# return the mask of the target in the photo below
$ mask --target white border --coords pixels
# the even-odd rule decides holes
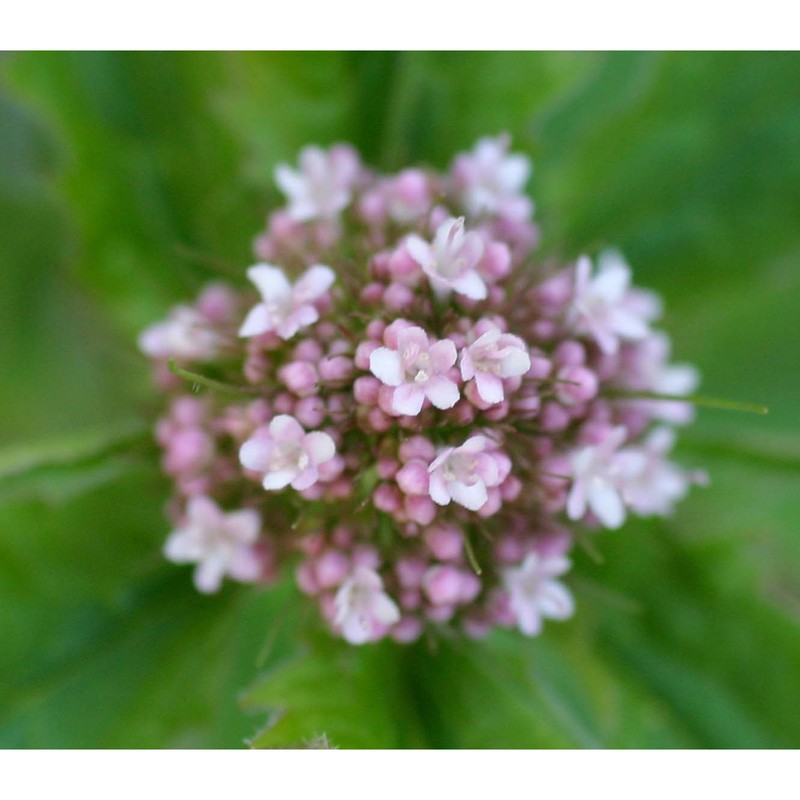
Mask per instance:
[[[305,49],[445,49],[599,50],[619,49],[793,49],[798,45],[792,3],[764,0],[756,5],[717,0],[581,0],[462,2],[450,0],[405,0],[401,3],[367,3],[362,0],[306,0],[302,2],[261,2],[234,0],[211,4],[171,0],[140,0],[136,3],[112,4],[90,0],[5,3],[0,42],[1,49],[247,49],[268,50]]]

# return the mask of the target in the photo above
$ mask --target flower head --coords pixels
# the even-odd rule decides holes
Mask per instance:
[[[160,359],[174,358],[178,360],[193,361],[207,361],[217,357],[222,341],[221,336],[210,327],[208,321],[200,312],[189,306],[181,305],[173,309],[167,320],[149,327],[139,336],[139,348],[148,356]]]
[[[285,164],[278,165],[275,171],[275,181],[289,200],[288,212],[291,218],[300,223],[319,218],[328,219],[333,218],[350,204],[352,197],[352,188],[358,176],[360,167],[357,154],[349,147],[340,145],[332,148],[327,152],[318,147],[312,146],[304,148],[299,157],[300,170],[295,170]]]
[[[383,583],[379,573],[366,567],[357,567],[354,571],[343,583],[336,594],[334,602],[335,613],[334,624],[339,627],[344,638],[352,644],[361,644],[382,636],[386,629],[400,620],[400,613],[396,604],[383,590]]]
[[[621,464],[617,451],[626,437],[626,428],[619,426],[608,433],[601,443],[584,447],[577,450],[571,455],[572,484],[567,503],[567,514],[571,520],[580,520],[588,510],[592,511],[604,526],[612,529],[617,528],[624,522],[625,510],[621,489],[622,475]]]
[[[485,247],[483,238],[476,232],[465,232],[464,227],[464,218],[451,218],[438,226],[432,245],[414,234],[407,238],[406,247],[411,256],[420,266],[435,290],[442,293],[456,292],[474,300],[484,300],[487,295],[487,287],[477,268],[484,253]]]
[[[394,387],[392,407],[396,415],[419,415],[426,397],[436,408],[445,409],[452,408],[461,396],[457,385],[447,374],[457,361],[457,353],[455,346],[451,340],[431,341],[422,328],[413,326],[401,330],[397,337],[397,348],[381,347],[374,350],[369,359],[370,371],[386,386]]]
[[[643,293],[631,294],[629,287],[631,275],[629,267],[620,258],[610,255],[599,260],[599,272],[592,277],[592,264],[588,257],[581,257],[575,267],[574,288],[572,302],[568,312],[569,321],[578,333],[591,336],[603,352],[611,354],[618,352],[620,340],[641,340],[649,334],[648,320],[658,310],[646,301],[648,296]]]
[[[503,379],[522,376],[530,369],[531,362],[525,342],[516,336],[502,332],[498,327],[492,326],[468,346],[462,350],[460,367],[462,379],[466,381],[474,378],[478,394],[485,403],[492,404],[500,403],[504,398]]]
[[[319,478],[318,467],[334,457],[336,450],[335,443],[329,434],[317,431],[307,433],[296,419],[289,415],[283,414],[274,418],[266,428],[259,428],[242,446],[239,453],[240,462],[246,468],[263,474],[263,487],[268,490],[278,490],[290,485],[297,490],[304,490],[315,484]]]
[[[453,165],[453,175],[459,197],[470,214],[476,216],[484,214],[500,214],[514,212],[525,214],[530,212],[530,201],[521,194],[531,172],[531,164],[528,158],[519,154],[508,154],[510,142],[507,136],[483,138],[477,142],[471,153],[460,154]]]
[[[487,437],[478,435],[470,438],[461,446],[444,448],[429,466],[430,479],[429,490],[431,498],[439,505],[446,505],[453,501],[473,511],[481,509],[488,500],[488,489],[495,487],[501,482],[501,472],[491,450],[491,443]]]
[[[567,572],[571,566],[569,560],[562,555],[542,555],[535,552],[530,552],[519,567],[506,568],[502,572],[502,582],[508,597],[510,609],[520,630],[526,635],[534,636],[541,632],[543,619],[548,618],[560,620],[568,619],[574,612],[574,601],[570,592],[562,583],[554,578]]]
[[[335,275],[329,267],[317,264],[308,269],[292,287],[284,273],[279,267],[267,264],[260,264],[248,269],[247,275],[261,293],[262,301],[250,310],[239,331],[239,337],[250,337],[273,331],[283,339],[291,339],[300,329],[315,323],[319,318],[319,313],[314,303],[326,293],[335,280]]]
[[[224,513],[211,498],[199,495],[190,499],[187,505],[185,523],[171,533],[165,544],[164,553],[169,560],[179,563],[197,563],[193,581],[200,592],[211,593],[218,591],[224,576],[228,575],[240,581],[252,581],[258,578],[261,568],[261,563],[253,547],[259,536],[261,521],[257,511],[248,509]]]

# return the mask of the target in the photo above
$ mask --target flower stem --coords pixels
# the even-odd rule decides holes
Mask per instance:
[[[647,400],[664,401],[685,402],[696,406],[764,415],[768,414],[768,407],[764,405],[719,398],[697,395],[682,395],[666,394],[644,391],[631,391],[620,390],[609,392],[609,396],[616,399],[631,400]]]

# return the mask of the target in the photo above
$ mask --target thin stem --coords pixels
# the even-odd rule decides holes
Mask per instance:
[[[193,384],[194,391],[198,391],[199,387],[203,386],[209,389],[229,394],[247,394],[251,395],[260,393],[258,389],[254,387],[238,386],[232,384],[228,384],[178,366],[172,358],[168,363],[168,367],[171,372],[177,376]]]
[[[682,402],[701,407],[744,412],[762,415],[766,415],[769,409],[764,405],[698,395],[682,395],[666,394],[644,391],[629,391],[619,390],[609,392],[609,396],[616,399],[629,400],[648,400]]]

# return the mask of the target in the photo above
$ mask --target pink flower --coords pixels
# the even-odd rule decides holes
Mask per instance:
[[[464,232],[464,218],[449,218],[439,226],[432,244],[413,234],[406,239],[405,246],[411,256],[420,266],[427,276],[434,290],[445,294],[453,291],[474,300],[484,300],[487,296],[487,287],[477,269],[485,250],[484,241],[478,232]]]
[[[352,188],[358,176],[360,167],[358,156],[350,147],[340,145],[332,148],[327,152],[317,146],[310,146],[303,149],[299,157],[299,172],[284,164],[278,165],[275,171],[275,181],[289,199],[288,216],[296,222],[305,222],[316,218],[333,219],[352,201]]]
[[[225,514],[214,501],[205,496],[194,496],[188,501],[185,523],[171,533],[165,544],[164,553],[168,559],[177,563],[197,563],[193,579],[198,590],[205,593],[212,593],[218,590],[225,574],[239,581],[249,582],[257,579],[261,570],[261,563],[253,547],[259,536],[261,521],[257,511],[246,509]]]
[[[327,433],[315,431],[307,433],[296,419],[289,415],[284,414],[275,417],[268,426],[257,429],[251,438],[242,445],[239,454],[240,461],[245,468],[264,474],[263,485],[266,490],[278,490],[290,485],[297,490],[304,490],[315,484],[319,478],[319,466],[333,459],[336,449],[334,441]]]
[[[510,609],[520,630],[526,635],[534,636],[541,632],[543,619],[548,618],[560,620],[568,619],[574,612],[574,602],[571,594],[565,586],[554,578],[567,572],[571,566],[568,559],[559,554],[549,556],[531,552],[525,558],[520,566],[502,570],[502,580],[509,599]]]
[[[616,255],[606,254],[598,260],[599,272],[592,278],[592,264],[588,257],[582,256],[576,263],[572,303],[568,310],[567,321],[578,333],[591,336],[604,353],[612,354],[618,352],[620,339],[627,340],[643,339],[649,334],[648,320],[656,310],[645,301],[646,293],[633,294],[628,290],[631,276],[629,267]]]
[[[335,613],[334,624],[339,627],[344,638],[352,644],[362,644],[381,637],[385,633],[386,629],[400,620],[400,613],[397,605],[383,590],[382,578],[374,570],[363,566],[356,568],[339,589],[334,600]]]
[[[626,429],[622,426],[613,429],[600,444],[584,447],[574,452],[571,457],[572,483],[567,502],[567,514],[571,520],[580,520],[588,510],[592,511],[604,526],[613,529],[620,527],[624,521],[625,511],[621,490],[622,478],[621,464],[617,451],[626,436]]]
[[[490,446],[490,442],[487,437],[479,435],[470,438],[460,447],[443,449],[428,468],[430,475],[429,492],[432,499],[439,505],[448,505],[451,500],[475,512],[487,503],[488,497],[488,489],[497,486],[501,481],[501,475],[498,463],[491,452],[487,452]]]
[[[205,361],[213,359],[218,353],[222,340],[218,333],[211,329],[207,318],[190,306],[182,305],[173,308],[167,320],[148,327],[139,337],[139,346],[143,353],[153,358],[167,359],[172,358],[189,361]]]
[[[502,332],[499,328],[493,326],[462,351],[460,368],[462,379],[466,381],[474,378],[478,394],[485,403],[496,404],[505,400],[503,379],[524,375],[530,368],[531,362],[525,342],[516,336]]]
[[[311,266],[292,287],[281,268],[267,264],[260,264],[248,269],[247,275],[261,293],[262,301],[251,309],[239,331],[239,337],[250,337],[273,331],[283,339],[290,339],[300,329],[316,322],[319,318],[319,313],[314,303],[326,293],[335,280],[335,274],[329,267],[322,265]]]
[[[434,406],[440,409],[451,409],[460,397],[458,386],[447,374],[456,362],[457,352],[454,343],[448,339],[431,342],[422,328],[412,326],[401,330],[397,335],[397,348],[378,347],[369,356],[370,371],[385,385],[393,387],[392,408],[396,414],[415,416],[420,414],[426,396]]]
[[[462,153],[455,160],[452,171],[459,198],[471,215],[493,214],[510,215],[516,218],[528,216],[531,210],[531,202],[521,194],[532,170],[529,158],[519,154],[508,155],[510,143],[508,135],[493,138],[488,137],[478,140],[471,153]]]

